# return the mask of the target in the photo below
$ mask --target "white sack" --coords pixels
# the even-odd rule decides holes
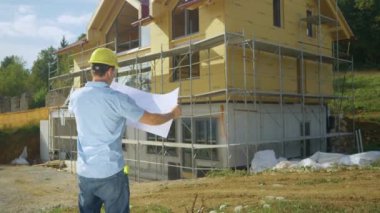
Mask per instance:
[[[21,152],[20,156],[12,161],[11,164],[22,165],[29,165],[29,163],[26,159],[28,155],[27,154],[27,147],[25,146],[22,153]]]
[[[250,171],[255,173],[263,171],[267,169],[272,168],[277,164],[277,160],[275,156],[275,154],[273,150],[262,150],[264,151],[259,151],[255,153],[253,160],[251,162],[251,166]]]

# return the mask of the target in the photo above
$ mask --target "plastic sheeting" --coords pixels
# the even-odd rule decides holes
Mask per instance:
[[[23,151],[20,156],[12,161],[11,164],[22,165],[29,165],[29,162],[26,160],[28,155],[27,154],[27,147],[25,146],[23,150]]]
[[[298,168],[302,168],[307,167],[315,169],[324,169],[339,165],[352,166],[364,166],[369,165],[374,162],[380,159],[380,151],[372,151],[349,155],[334,153],[317,152],[308,158],[302,160],[296,161],[289,161],[282,158],[276,159],[275,155],[273,150],[264,150],[255,153],[254,157],[251,162],[251,166],[250,170],[255,173],[263,171],[269,169],[275,169]]]

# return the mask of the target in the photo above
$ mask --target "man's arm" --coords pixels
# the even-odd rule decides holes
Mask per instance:
[[[164,123],[172,119],[174,119],[178,118],[181,114],[181,110],[179,106],[176,106],[171,112],[164,114],[150,113],[146,111],[145,111],[143,115],[140,119],[139,122],[150,125],[159,125]]]

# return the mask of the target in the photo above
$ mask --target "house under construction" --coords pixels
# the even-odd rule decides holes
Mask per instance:
[[[72,88],[78,88],[91,79],[88,61],[92,51],[98,47],[109,47],[117,53],[120,65],[117,82],[149,92],[163,94],[180,87],[179,103],[183,113],[182,117],[173,122],[167,139],[155,135],[127,127],[123,144],[126,162],[131,168],[130,176],[139,179],[172,179],[200,177],[210,170],[229,168],[248,168],[256,150],[273,149],[278,157],[297,158],[308,156],[317,151],[336,151],[336,145],[341,141],[349,141],[355,146],[351,129],[355,129],[354,123],[343,122],[343,114],[338,105],[343,98],[354,101],[352,97],[342,97],[340,88],[333,86],[334,80],[345,73],[354,71],[352,59],[346,57],[347,49],[342,49],[337,41],[348,41],[354,36],[335,0],[118,0],[110,1],[102,0],[88,27],[87,37],[60,50],[58,54],[70,55],[75,63],[70,74],[50,76],[49,105],[61,106]],[[76,132],[75,121],[63,106],[51,109],[49,124],[49,147],[51,154],[64,153],[63,158],[76,159]],[[332,112],[331,103],[336,106]]]

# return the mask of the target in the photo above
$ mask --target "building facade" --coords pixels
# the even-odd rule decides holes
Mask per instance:
[[[81,86],[90,79],[88,60],[93,50],[100,46],[111,48],[117,53],[120,65],[117,80],[123,84],[154,93],[165,93],[180,87],[180,103],[184,115],[173,123],[168,138],[163,138],[127,127],[123,144],[126,160],[132,169],[132,173],[136,178],[159,179],[173,179],[202,176],[211,169],[238,168],[248,168],[254,153],[262,149],[273,149],[278,157],[297,158],[308,156],[317,151],[331,151],[330,141],[335,138],[350,136],[350,132],[341,131],[339,124],[342,114],[336,117],[331,111],[329,103],[342,98],[337,96],[337,89],[332,86],[338,72],[352,70],[352,60],[342,57],[338,41],[351,39],[353,35],[335,0],[147,0],[102,0],[89,25],[87,37],[57,52],[60,54],[69,54],[75,63],[71,73],[50,78],[52,93],[68,94],[69,89],[60,89],[57,82],[67,81],[68,88]],[[51,113],[52,122],[51,129],[51,150],[64,150],[71,153],[75,148],[75,131],[67,131],[76,126],[72,118],[64,116],[64,123],[58,114],[65,114],[58,110]]]

